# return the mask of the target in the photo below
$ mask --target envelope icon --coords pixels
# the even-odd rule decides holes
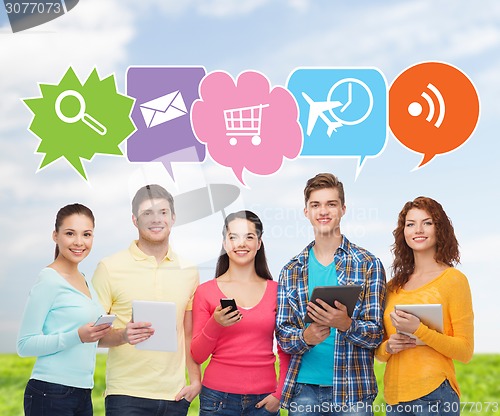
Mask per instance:
[[[187,114],[187,109],[184,101],[181,92],[178,90],[139,105],[147,128],[150,128],[180,117]]]

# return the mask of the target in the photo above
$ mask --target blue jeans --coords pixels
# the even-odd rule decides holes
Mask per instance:
[[[106,416],[186,416],[191,403],[184,399],[178,401],[174,401],[155,399],[142,398],[124,395],[108,395],[105,399],[105,404]]]
[[[24,395],[24,411],[26,416],[93,416],[93,411],[91,396],[91,389],[84,389],[47,382],[34,379],[30,379],[27,384]]]
[[[438,416],[442,415],[457,416],[460,414],[460,403],[458,395],[453,389],[447,379],[437,388],[437,389],[426,395],[418,399],[412,401],[399,403],[391,406],[387,404],[387,416],[394,416],[398,415],[411,416]]]
[[[333,403],[333,386],[324,386],[296,383],[291,401],[289,405],[289,416],[299,416],[303,415],[312,416],[342,416],[347,415],[354,416],[373,416],[373,398],[368,398],[362,401],[354,403],[350,403],[345,405]]]
[[[270,394],[239,394],[225,393],[202,386],[200,397],[200,410],[199,415],[202,416],[216,415],[221,416],[238,416],[242,415],[249,416],[267,416],[271,415],[275,416],[279,415],[279,412],[269,412],[265,407],[257,408],[254,406]]]

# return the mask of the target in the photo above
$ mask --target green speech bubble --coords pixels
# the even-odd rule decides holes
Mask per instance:
[[[124,155],[118,146],[136,130],[130,116],[135,100],[117,92],[114,74],[100,80],[96,68],[92,71],[86,82],[82,84],[70,66],[58,85],[40,84],[41,97],[25,99],[23,101],[34,114],[29,130],[42,140],[36,151],[45,155],[39,167],[40,170],[63,156],[86,181],[88,180],[82,163],[82,159],[91,160],[95,154]]]

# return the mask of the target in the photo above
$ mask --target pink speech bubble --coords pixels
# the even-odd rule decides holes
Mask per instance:
[[[283,158],[294,159],[300,154],[303,140],[302,130],[298,120],[298,106],[292,94],[284,88],[277,86],[271,89],[269,80],[261,73],[254,71],[247,71],[240,74],[236,81],[227,73],[222,71],[215,71],[205,76],[200,85],[200,98],[192,104],[191,119],[193,130],[199,141],[205,144],[210,155],[219,164],[231,168],[240,182],[244,184],[243,177],[243,169],[262,175],[273,174],[279,170],[283,162]]]

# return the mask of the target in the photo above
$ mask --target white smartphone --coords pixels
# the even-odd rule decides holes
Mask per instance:
[[[112,314],[111,315],[105,314],[99,317],[93,325],[94,326],[96,326],[104,324],[112,325],[113,321],[116,319],[116,315]]]

